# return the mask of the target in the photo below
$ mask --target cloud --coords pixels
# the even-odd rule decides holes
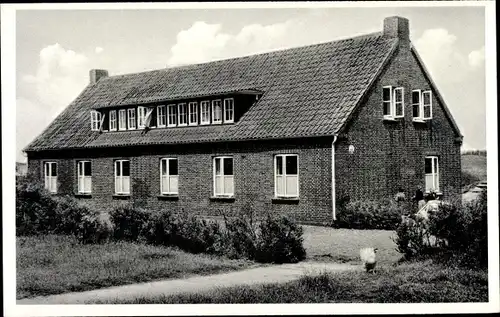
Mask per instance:
[[[39,61],[35,74],[27,74],[22,77],[22,81],[26,88],[25,92],[22,96],[18,96],[16,103],[16,108],[17,143],[19,150],[30,142],[81,92],[88,82],[89,59],[83,54],[67,49],[57,43],[48,46],[42,49],[39,54]]]
[[[469,63],[472,68],[476,69],[480,67],[484,64],[485,58],[485,46],[482,46],[480,49],[473,51],[469,53],[468,58]]]
[[[95,49],[95,53],[97,54],[101,54],[99,53],[103,52],[104,49],[101,47],[96,47]]]
[[[284,22],[269,25],[253,24],[243,27],[235,36],[221,31],[221,24],[211,24],[201,21],[195,22],[189,29],[180,31],[177,36],[177,41],[171,50],[172,55],[168,60],[168,65],[172,66],[177,65],[197,63],[210,61],[227,58],[264,52],[283,47],[283,39],[292,26],[292,20]]]

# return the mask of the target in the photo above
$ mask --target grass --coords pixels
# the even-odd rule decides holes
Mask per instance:
[[[111,304],[162,304],[227,303],[411,303],[466,302],[488,302],[488,275],[486,271],[476,271],[442,266],[431,261],[408,263],[395,266],[383,266],[374,274],[368,274],[362,271],[351,271],[330,273],[326,272],[315,276],[305,276],[298,280],[282,284],[275,284],[248,286],[240,286],[228,288],[219,288],[206,293],[185,294],[170,296],[144,297],[124,301],[100,302]]]
[[[340,229],[335,229],[327,227],[303,226],[304,230],[304,246],[307,252],[307,257],[311,259],[332,261],[339,262],[354,262],[359,261],[359,250],[364,247],[374,247],[378,248],[377,257],[378,263],[385,264],[397,262],[401,258],[401,254],[396,251],[396,245],[390,238],[395,235],[395,231],[383,230],[362,230]]]
[[[487,160],[486,156],[480,155],[464,154],[461,156],[462,164],[462,185],[463,191],[467,191],[476,185],[479,181],[486,180],[487,176]]]
[[[231,260],[204,255],[196,255],[187,253],[171,248],[124,242],[115,242],[99,245],[83,245],[78,243],[74,237],[66,236],[49,235],[32,237],[17,237],[16,241],[17,285],[17,299],[29,297],[95,289],[112,286],[151,281],[159,279],[178,278],[195,274],[208,274],[245,268],[251,266],[253,262],[241,260]]]

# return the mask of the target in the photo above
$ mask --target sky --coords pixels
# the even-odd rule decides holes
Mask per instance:
[[[380,31],[385,17],[396,15],[408,18],[410,22],[410,37],[435,82],[464,136],[463,149],[486,149],[485,48],[485,18],[484,7],[422,7],[400,8],[385,8],[207,9],[49,10],[17,10],[16,18],[16,160],[24,162],[26,158],[21,150],[47,127],[50,123],[88,84],[90,69],[99,68],[108,70],[110,75],[130,73],[259,53],[273,50],[306,45]]]

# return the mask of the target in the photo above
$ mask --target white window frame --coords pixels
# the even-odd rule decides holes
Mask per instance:
[[[130,183],[131,165],[130,160],[122,159],[118,160],[114,160],[114,177],[115,183],[114,181],[115,194],[120,195],[130,195],[131,181]],[[129,164],[129,176],[123,176],[123,162],[128,162]],[[124,179],[128,179],[128,191],[124,191],[123,188],[123,183]],[[121,192],[117,190],[117,184],[120,183]],[[117,172],[119,166],[120,172],[120,176],[117,175]]]
[[[118,120],[119,125],[119,127],[118,125],[119,130],[127,130],[127,116],[126,109],[120,109],[118,112],[118,116],[119,122]]]
[[[167,106],[167,127],[176,127],[177,125],[177,105],[175,104],[170,104],[168,105]],[[173,123],[171,123],[171,118],[172,118],[176,121]],[[175,110],[175,113],[171,113],[172,110]]]
[[[422,106],[423,108],[422,101],[422,91],[419,89],[415,89],[417,90],[412,90],[411,98],[412,106],[412,113],[413,121],[422,121]],[[413,98],[414,93],[417,93],[419,97],[418,102],[415,102],[415,100]],[[418,116],[414,116],[414,108],[417,107],[418,111]]]
[[[58,171],[57,162],[51,161],[45,161],[43,167],[44,165],[44,179],[45,189],[46,189],[51,193],[57,193],[57,183]],[[56,174],[54,177],[52,174],[53,166],[55,166]]]
[[[128,130],[135,130],[137,126],[137,121],[135,108],[129,108],[127,112],[127,124]],[[133,127],[132,125],[131,123],[133,123]]]
[[[193,126],[198,124],[198,103],[196,102],[189,102],[188,109],[188,121],[190,126]],[[194,120],[191,119],[195,118],[194,119]]]
[[[222,124],[223,120],[223,108],[222,101],[221,99],[217,99],[212,101],[212,124]],[[216,105],[217,104],[219,104],[220,114],[219,118],[221,119],[217,121],[215,121]]]
[[[145,122],[147,111],[147,107],[142,106],[138,106],[137,117],[137,128],[140,129],[144,129],[145,127]]]
[[[176,158],[162,158],[160,161],[160,194],[172,195],[176,195],[178,194],[178,190],[179,170],[178,159]],[[174,160],[177,161],[177,175],[170,175],[170,162]],[[171,179],[175,179],[177,182],[177,190],[171,190],[170,185],[171,187]],[[166,175],[163,175],[162,166],[163,162],[166,162]],[[166,190],[163,186],[163,178],[166,178],[166,183],[168,184]]]
[[[204,100],[206,101],[201,101],[200,106],[200,125],[206,125],[210,124],[211,120],[210,112],[210,101]],[[203,120],[204,116],[204,114],[206,114],[207,120]]]
[[[300,190],[299,161],[299,154],[278,154],[274,156],[274,193],[276,198],[298,198],[300,194]],[[297,158],[297,175],[292,175],[297,177],[297,186],[296,190],[297,194],[295,195],[291,194],[287,194],[286,189],[286,180],[288,176],[292,176],[287,174],[286,169],[286,158],[289,157],[293,157],[293,156]],[[278,176],[282,176],[284,180],[283,185],[284,194],[278,194]],[[277,161],[278,157],[282,157],[282,168],[283,175],[278,175],[277,165]]]
[[[423,120],[429,120],[433,118],[433,112],[432,97],[432,92],[431,90],[427,90],[422,92],[421,100],[422,100],[421,116]],[[425,117],[425,108],[427,107],[431,108],[429,110],[430,115],[429,117]],[[425,103],[425,95],[428,94],[429,96],[429,103],[427,106]]]
[[[100,129],[101,117],[101,113],[97,111],[93,110],[91,112],[91,130],[94,131],[99,131]]]
[[[82,161],[77,161],[77,169],[78,189],[78,193],[83,194],[90,194],[92,191],[92,175],[88,176],[85,175],[85,163],[89,163],[90,164],[90,168],[92,171],[92,165],[91,161],[85,160],[80,160]],[[88,189],[87,191],[84,184],[88,183]]]
[[[233,197],[234,195],[234,183],[234,158],[231,156],[217,156],[213,158],[213,191],[214,197]],[[232,175],[224,175],[224,160],[226,159],[230,159],[232,160],[233,170]],[[232,183],[233,192],[226,192],[225,186],[226,180],[226,179],[230,179]],[[222,193],[217,193],[217,188],[216,184],[218,176],[222,179]],[[216,175],[216,160],[220,158],[220,175]]]
[[[394,118],[404,118],[405,113],[404,91],[404,87],[398,87],[393,89],[394,93],[393,100],[394,105],[393,106],[393,112]],[[400,90],[401,94],[401,100],[399,101],[397,101],[397,97],[396,99],[397,94]],[[401,114],[399,115],[397,114],[398,106],[402,107],[401,108]]]
[[[116,131],[117,129],[117,117],[116,110],[111,110],[109,113],[109,131]]]
[[[430,159],[431,159],[431,173],[426,173],[425,170],[424,171],[425,177],[425,189],[426,193],[431,192],[429,191],[433,190],[437,192],[440,192],[440,188],[439,184],[440,180],[439,169],[439,158],[436,156],[426,156],[424,162],[424,168],[425,169],[425,160]],[[429,176],[432,177],[432,188],[428,189],[427,183],[427,179]]]
[[[224,99],[223,116],[224,123],[234,123],[234,111],[235,113],[234,104],[234,99],[232,98],[226,98],[228,99]],[[230,119],[227,119],[226,114],[230,108],[230,115],[231,113]],[[229,108],[227,107],[230,106]]]
[[[157,106],[157,127],[166,127],[167,118],[166,113],[166,109],[165,105],[161,105]],[[163,124],[162,122],[163,119]]]
[[[187,126],[188,124],[188,108],[186,103],[180,103],[176,106],[178,106],[178,112],[177,110],[178,118],[178,122],[177,120],[178,126]],[[182,117],[185,120],[181,120]],[[181,111],[182,110],[184,111]]]

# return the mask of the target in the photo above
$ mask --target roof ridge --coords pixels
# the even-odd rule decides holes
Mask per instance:
[[[284,48],[277,49],[265,52],[255,54],[243,55],[234,57],[226,58],[204,62],[189,64],[181,65],[170,67],[163,68],[130,73],[115,75],[113,75],[103,78],[104,80],[109,79],[116,79],[131,76],[148,73],[162,72],[164,71],[177,69],[179,70],[193,67],[203,65],[214,63],[219,63],[225,61],[232,60],[236,60],[254,57],[257,56],[267,55],[273,53],[291,51],[299,49],[310,48],[323,45],[343,42],[344,41],[369,39],[383,36],[383,32],[378,31],[376,32],[367,33],[354,36],[340,38],[333,40],[325,41],[306,45]]]

